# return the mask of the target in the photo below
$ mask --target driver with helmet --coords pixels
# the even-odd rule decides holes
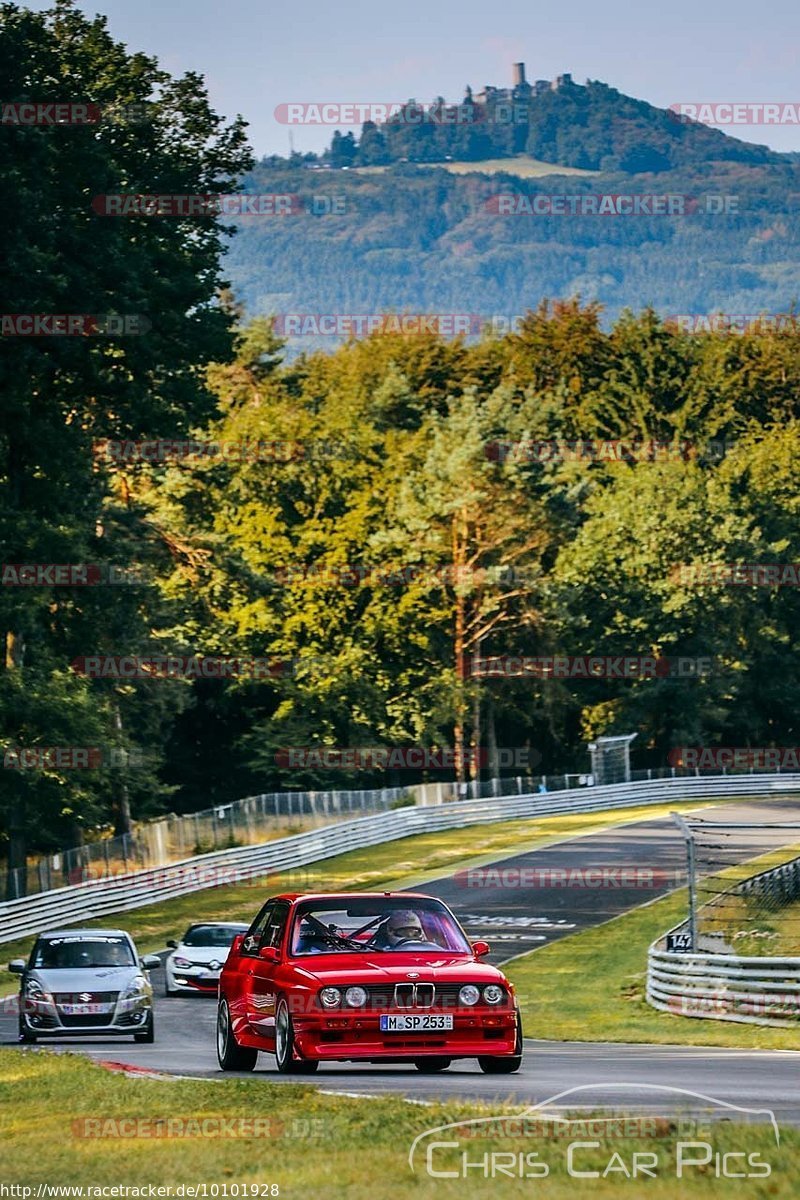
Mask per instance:
[[[428,941],[417,913],[412,910],[395,910],[381,926],[375,938],[375,944],[389,949],[400,948],[407,942],[419,943]]]

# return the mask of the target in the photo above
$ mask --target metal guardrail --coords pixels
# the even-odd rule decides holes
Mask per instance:
[[[800,1023],[800,956],[742,956],[705,948],[694,952],[666,951],[667,938],[689,933],[690,924],[687,919],[651,944],[648,953],[647,986],[646,999],[653,1008],[676,1015],[798,1029]],[[742,880],[733,890],[746,895],[763,891],[781,895],[787,903],[796,898],[800,889],[800,858]],[[714,935],[704,935],[709,941]]]
[[[534,776],[508,776],[471,780],[461,784],[448,780],[363,790],[334,790],[263,793],[183,815],[171,814],[136,824],[130,834],[103,838],[29,859],[24,868],[9,870],[0,862],[0,902],[20,899],[39,893],[117,875],[160,867],[201,855],[235,847],[259,844],[269,839],[408,805],[428,805],[568,790],[578,786],[594,786],[595,778],[590,771]],[[698,769],[667,767],[640,770],[616,777],[628,781],[692,777],[702,774]]]
[[[9,870],[0,863],[0,898],[8,901],[124,873],[147,870],[219,850],[260,843],[268,839],[392,809],[408,805],[430,805],[569,788],[573,780],[587,785],[591,777],[585,773],[566,775],[497,777],[466,782],[440,781],[374,789],[297,791],[264,793],[183,815],[171,814],[149,821],[136,823],[130,834],[100,839],[27,860],[26,867]],[[675,776],[676,767],[664,772]]]
[[[108,914],[124,912],[204,889],[233,883],[258,882],[267,890],[270,876],[297,870],[340,854],[423,833],[519,818],[588,812],[679,801],[800,792],[800,773],[647,780],[592,788],[581,787],[557,792],[406,808],[348,821],[258,845],[239,847],[195,857],[159,868],[94,880],[0,904],[0,944],[54,927],[104,919]]]

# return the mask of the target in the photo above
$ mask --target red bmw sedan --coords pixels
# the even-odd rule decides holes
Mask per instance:
[[[518,1071],[522,1057],[522,1029],[513,987],[498,968],[480,961],[490,950],[485,942],[470,943],[454,915],[440,900],[414,893],[280,895],[267,901],[246,933],[235,938],[220,976],[217,1030],[217,1055],[222,1070],[253,1070],[259,1050],[274,1053],[280,1073],[312,1074],[323,1061],[412,1063],[422,1072],[441,1071],[457,1058],[476,1057],[483,1072],[502,1074]]]

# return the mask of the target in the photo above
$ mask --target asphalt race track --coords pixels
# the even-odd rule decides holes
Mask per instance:
[[[483,938],[492,944],[491,961],[498,963],[579,930],[588,928],[686,884],[686,846],[675,824],[668,818],[637,823],[562,842],[471,871],[456,871],[454,875],[429,881],[417,889],[443,899],[456,913],[472,939]],[[693,809],[693,815],[713,820],[784,822],[798,819],[800,803],[793,799],[757,803],[750,802]],[[775,830],[773,844],[778,847],[787,840],[785,831]],[[762,854],[769,843],[762,833],[757,850]]]
[[[686,1094],[652,1091],[653,1084],[699,1093],[740,1107],[773,1109],[778,1121],[800,1124],[800,1058],[797,1052],[752,1052],[694,1047],[549,1042],[538,1038],[548,1031],[529,1027],[522,1070],[510,1078],[483,1075],[475,1062],[465,1061],[434,1077],[421,1075],[412,1068],[333,1064],[321,1066],[313,1082],[323,1090],[363,1094],[396,1093],[419,1100],[460,1096],[535,1104],[571,1088],[593,1086],[593,1090],[562,1101],[568,1107],[609,1105],[653,1111],[687,1107]],[[417,889],[440,897],[455,909],[473,939],[482,936],[493,943],[493,960],[498,962],[604,920],[681,885],[685,861],[683,840],[670,820],[652,820],[583,837],[504,859],[493,867],[433,880]],[[78,1051],[96,1059],[182,1075],[223,1078],[217,1068],[214,1038],[216,1007],[213,998],[197,996],[163,997],[163,972],[152,972],[156,996],[156,1044],[138,1045],[127,1039],[101,1038],[39,1043]],[[779,821],[797,817],[798,803],[776,801],[742,803],[695,810],[713,819]],[[6,1010],[0,1017],[0,1042],[16,1045],[16,1018]],[[272,1055],[261,1055],[255,1075],[279,1082],[291,1081],[277,1073]]]

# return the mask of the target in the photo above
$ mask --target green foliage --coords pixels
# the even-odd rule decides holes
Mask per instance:
[[[0,541],[4,563],[91,563],[104,578],[111,567],[143,572],[144,586],[1,588],[0,615],[6,666],[0,678],[2,746],[143,746],[150,764],[123,778],[119,770],[4,773],[0,820],[8,832],[12,865],[22,867],[29,836],[40,846],[79,840],[84,829],[110,820],[120,831],[130,826],[130,814],[152,811],[169,791],[157,775],[166,718],[173,719],[180,696],[143,698],[134,688],[92,685],[68,669],[74,658],[98,652],[128,654],[153,650],[164,607],[151,579],[159,573],[169,550],[157,541],[124,481],[92,452],[99,440],[177,435],[213,414],[213,399],[203,380],[203,364],[229,353],[231,316],[214,300],[224,231],[212,220],[98,216],[91,198],[108,193],[221,194],[251,164],[240,120],[226,126],[210,107],[200,78],[173,79],[145,54],[130,54],[110,37],[103,18],[87,19],[66,1],[45,14],[5,5],[0,12],[0,65],[6,102],[80,100],[106,108],[140,103],[147,117],[136,122],[116,117],[77,127],[4,126],[0,157],[8,214],[0,235],[3,270],[3,313],[136,315],[150,321],[150,331],[137,336],[4,337],[0,364]]]
[[[472,314],[486,322],[496,316],[501,331],[543,298],[581,295],[602,305],[606,324],[629,308],[635,312],[652,305],[660,314],[750,314],[782,312],[800,297],[798,167],[784,156],[773,162],[716,161],[713,155],[708,161],[679,164],[666,171],[625,174],[615,168],[583,177],[556,173],[533,179],[503,173],[455,175],[439,166],[398,163],[377,174],[260,163],[248,179],[248,191],[297,193],[309,209],[315,196],[336,199],[345,211],[326,212],[326,201],[318,201],[319,216],[307,211],[285,219],[232,218],[238,230],[225,263],[237,294],[250,314],[379,314],[385,312]],[[604,194],[688,196],[684,215],[503,215],[495,198],[500,195],[577,197]],[[286,351],[333,348],[333,337],[292,337]],[[731,197],[732,213],[708,211],[725,202],[706,198]]]

